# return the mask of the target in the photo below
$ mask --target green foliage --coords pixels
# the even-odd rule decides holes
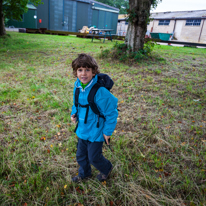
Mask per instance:
[[[162,2],[162,0],[152,0],[152,5],[150,6],[154,9],[157,7],[158,3]]]
[[[102,50],[100,56],[102,58],[107,58],[111,57],[119,60],[120,61],[131,61],[131,60],[135,61],[139,61],[143,59],[148,58],[151,54],[152,50],[153,50],[156,43],[149,41],[146,44],[145,42],[143,49],[136,52],[132,52],[131,49],[131,47],[129,47],[125,44],[120,44],[116,42],[116,43],[112,49],[111,50],[105,49],[107,50]]]
[[[157,44],[155,42],[149,41],[148,42],[144,44],[143,51],[143,53],[148,55],[151,54],[152,50],[153,52],[154,46]]]
[[[136,12],[135,8],[131,8],[133,9],[127,9],[127,15],[128,13],[127,21],[133,23],[139,18]],[[163,0],[152,0],[151,8],[148,8],[146,23],[147,24],[150,20],[149,18],[150,14],[149,10],[151,9],[155,9],[157,7],[158,3],[162,1]]]
[[[131,10],[128,9],[127,11],[128,15],[126,19],[127,22],[129,22],[133,23],[134,19],[137,17],[137,13],[136,13],[134,8]]]
[[[96,0],[99,2],[115,7],[119,9],[119,11],[120,9],[119,14],[127,14],[127,10],[129,7],[129,0]]]
[[[7,26],[7,24],[9,20],[8,18],[5,18],[4,21],[5,26]]]
[[[41,4],[41,0],[3,0],[3,10],[4,18],[13,19],[21,21],[21,15],[28,11],[27,4],[30,3],[31,3],[35,5]]]

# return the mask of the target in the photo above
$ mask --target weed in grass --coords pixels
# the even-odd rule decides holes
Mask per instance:
[[[160,73],[161,75],[161,70],[160,69],[156,69],[155,72],[155,73],[159,75]]]

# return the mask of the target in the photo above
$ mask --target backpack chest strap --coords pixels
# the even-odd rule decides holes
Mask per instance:
[[[86,112],[84,122],[86,125],[88,116],[89,108],[89,104],[85,105],[78,104],[80,107],[85,108],[86,108]]]

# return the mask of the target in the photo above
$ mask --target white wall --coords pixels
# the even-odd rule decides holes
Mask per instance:
[[[199,43],[206,43],[206,20],[202,19],[201,22],[200,26],[186,26],[186,20],[176,20],[176,24],[175,29],[174,36],[178,42],[179,41],[194,42],[198,43],[198,41],[201,29],[202,27],[202,32],[201,37]],[[150,21],[149,25],[147,27],[147,33],[153,31],[151,32],[168,33],[172,33],[174,29],[175,20],[170,20],[170,24],[168,26],[164,25],[157,25],[159,24],[159,20],[152,20],[154,21]],[[128,25],[124,25],[126,21],[122,21],[118,23],[117,30],[117,34],[120,36],[125,36],[126,34],[127,29]],[[203,23],[204,21],[204,25]]]
[[[128,24],[126,24],[126,21],[120,21],[119,23],[118,21],[117,28],[117,32],[118,36],[126,36],[126,32],[127,30]]]

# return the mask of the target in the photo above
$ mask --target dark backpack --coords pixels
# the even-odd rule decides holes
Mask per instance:
[[[104,87],[110,91],[114,83],[112,79],[106,74],[100,73],[101,74],[97,74],[98,78],[97,83],[93,85],[88,96],[88,103],[90,103],[86,105],[82,105],[78,102],[79,98],[80,88],[76,88],[75,95],[75,101],[74,103],[77,110],[76,114],[75,115],[77,118],[78,110],[78,106],[87,108],[84,122],[86,125],[87,121],[89,108],[90,107],[94,113],[98,116],[97,127],[98,129],[99,127],[99,117],[104,118],[105,120],[105,118],[100,112],[97,106],[94,102],[94,96],[95,96],[97,92],[100,87]],[[78,125],[77,123],[75,130],[73,131],[76,132]]]

